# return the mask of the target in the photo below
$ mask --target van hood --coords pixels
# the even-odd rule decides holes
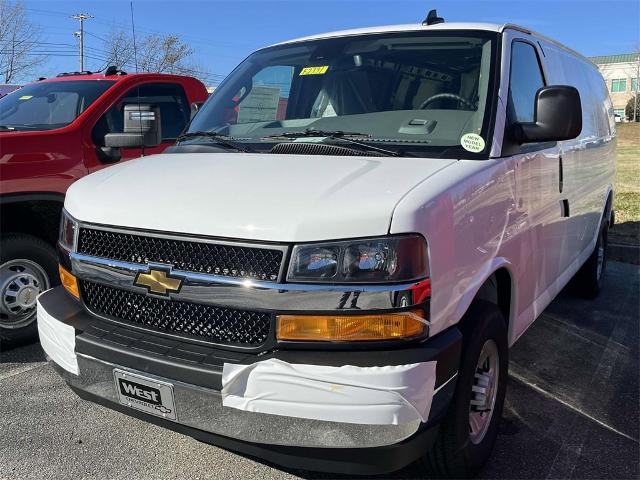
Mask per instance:
[[[402,197],[415,186],[436,172],[455,162],[449,159],[382,157],[347,157],[230,153],[187,153],[153,155],[104,169],[75,182],[67,192],[65,207],[72,216],[81,221],[107,225],[220,237],[266,241],[295,242],[370,236],[387,234],[394,208]]]

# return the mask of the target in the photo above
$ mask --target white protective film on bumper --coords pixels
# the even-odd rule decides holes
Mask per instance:
[[[224,406],[252,412],[347,423],[379,425],[396,425],[418,420],[424,422],[428,419],[435,383],[436,361],[394,366],[368,367],[345,366],[337,367],[288,363],[274,358],[249,365],[223,364],[222,397]]]
[[[43,308],[38,299],[37,308],[37,319],[39,336],[41,345],[46,354],[57,364],[64,369],[76,375],[79,374],[78,364],[75,352],[75,329],[71,326],[65,324],[57,320],[53,317]]]

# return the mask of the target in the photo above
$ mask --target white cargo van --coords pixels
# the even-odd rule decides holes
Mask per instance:
[[[392,471],[418,459],[439,476],[472,476],[489,456],[497,434],[507,383],[508,349],[572,278],[575,293],[595,297],[603,283],[614,186],[615,125],[612,107],[602,76],[588,60],[554,41],[514,25],[441,23],[433,14],[424,24],[344,31],[289,41],[258,50],[241,63],[200,109],[171,152],[116,165],[79,180],[67,192],[59,245],[62,286],[39,296],[38,321],[41,342],[54,367],[80,397],[235,451],[291,467],[357,474]],[[158,112],[150,104],[125,118],[125,135],[158,138]]]

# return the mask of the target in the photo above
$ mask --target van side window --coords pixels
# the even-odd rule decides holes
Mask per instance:
[[[534,47],[528,43],[517,41],[512,44],[510,81],[507,111],[509,123],[518,122],[532,122],[534,119],[534,114],[535,96],[537,91],[544,86],[544,81],[537,54]]]
[[[138,103],[154,105],[160,107],[161,117],[162,138],[163,142],[176,140],[186,125],[190,117],[190,106],[183,88],[179,84],[167,83],[151,83],[142,85],[133,88],[124,94],[97,122],[92,132],[92,138],[95,145],[104,147],[104,136],[108,133],[123,133],[124,121],[123,113],[125,105]]]

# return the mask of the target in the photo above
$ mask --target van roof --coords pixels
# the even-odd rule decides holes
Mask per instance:
[[[553,39],[525,27],[509,23],[502,24],[478,22],[446,22],[432,25],[414,24],[406,24],[361,28],[330,32],[312,35],[293,39],[277,43],[270,46],[277,46],[312,40],[371,34],[396,33],[395,32],[465,30],[486,31],[500,33],[507,29],[516,30],[536,37],[541,40],[551,43],[571,54],[588,61],[583,55]]]
[[[413,24],[405,24],[351,29],[312,35],[293,39],[277,43],[273,46],[312,40],[330,38],[359,35],[388,33],[416,31],[477,30],[496,32],[501,32],[507,25],[504,24],[455,22],[451,23],[443,23],[431,25]],[[517,28],[528,32],[528,30],[520,27]]]

